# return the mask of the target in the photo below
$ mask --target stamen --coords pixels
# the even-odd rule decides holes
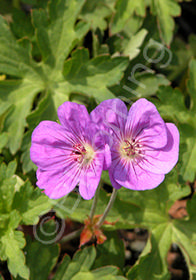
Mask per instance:
[[[139,157],[142,153],[142,145],[135,139],[131,139],[129,140],[125,140],[120,144],[120,148],[119,150],[122,157],[129,159],[135,159]]]
[[[76,162],[86,165],[90,163],[94,157],[94,151],[92,147],[90,145],[86,144],[82,145],[83,144],[77,144],[73,145],[73,151],[71,153],[72,158],[73,156],[74,161],[78,161]]]

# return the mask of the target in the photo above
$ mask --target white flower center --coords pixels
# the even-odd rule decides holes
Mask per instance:
[[[80,144],[77,144],[73,146],[73,150],[71,154],[73,156],[74,160],[85,165],[88,165],[93,159],[95,155],[95,153],[91,145],[85,143],[84,145]]]
[[[119,151],[122,157],[128,159],[134,159],[140,157],[141,153],[142,153],[141,149],[141,145],[134,139],[128,139],[130,140],[125,140],[120,143]]]

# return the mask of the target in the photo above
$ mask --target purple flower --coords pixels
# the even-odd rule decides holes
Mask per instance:
[[[85,107],[85,106],[70,102],[66,102],[58,108],[58,115],[61,125],[55,122],[49,121],[43,121],[34,129],[32,136],[32,143],[30,151],[31,160],[38,166],[37,175],[37,184],[39,188],[44,189],[45,194],[54,199],[59,198],[71,192],[79,183],[79,192],[84,199],[91,199],[94,195],[100,179],[104,161],[104,147],[102,143],[102,138],[99,134],[99,127],[94,123],[92,121]]]
[[[98,123],[101,129],[107,130],[111,136],[109,145],[111,149],[112,162],[109,171],[110,178],[113,186],[118,189],[122,186],[135,190],[143,190],[155,188],[164,180],[164,174],[168,173],[175,165],[177,163],[179,150],[179,132],[175,125],[171,123],[165,123],[159,114],[155,106],[150,102],[145,99],[140,99],[133,104],[128,112],[124,103],[120,99],[105,100],[98,106],[95,109],[91,114],[92,119]]]

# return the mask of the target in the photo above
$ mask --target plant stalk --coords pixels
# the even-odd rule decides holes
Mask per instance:
[[[108,204],[105,210],[98,223],[97,224],[98,228],[100,228],[104,222],[110,210],[111,209],[116,198],[117,192],[118,190],[114,188],[113,187],[113,191]]]
[[[96,191],[92,205],[89,217],[91,221],[92,222],[94,214],[95,214],[95,212],[98,200],[100,188],[101,186],[100,182],[99,184]]]
[[[79,237],[83,229],[84,228],[80,229],[79,229],[68,234],[63,237],[60,241],[60,243],[65,243],[75,238]]]

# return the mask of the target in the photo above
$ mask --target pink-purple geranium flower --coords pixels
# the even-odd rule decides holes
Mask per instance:
[[[84,199],[91,199],[94,195],[99,182],[104,162],[104,147],[102,141],[102,137],[100,137],[99,128],[95,123],[93,123],[87,111],[85,106],[70,102],[66,102],[58,108],[58,115],[61,125],[55,122],[49,121],[42,121],[35,129],[32,135],[32,143],[30,151],[31,160],[38,166],[37,175],[37,184],[39,188],[44,189],[45,194],[54,199],[59,198],[71,192],[79,183],[79,192]]]
[[[112,162],[109,171],[110,178],[113,186],[118,189],[122,186],[135,190],[145,190],[157,187],[164,179],[164,174],[168,173],[175,165],[178,159],[179,147],[179,132],[175,125],[171,123],[165,123],[159,114],[155,106],[150,102],[145,99],[140,99],[133,104],[128,112],[124,103],[120,99],[105,100],[98,106],[95,109],[91,114],[92,119],[99,125],[102,130],[107,130],[111,136],[108,142],[111,150]]]

